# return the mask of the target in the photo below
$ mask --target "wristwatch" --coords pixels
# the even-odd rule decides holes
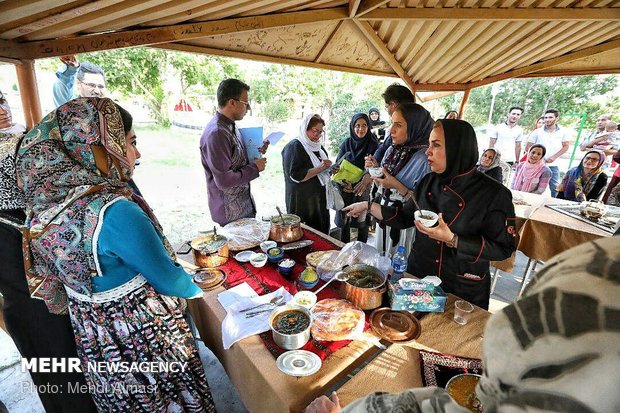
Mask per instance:
[[[458,235],[454,233],[452,239],[449,241],[444,243],[450,248],[457,248],[458,242]]]

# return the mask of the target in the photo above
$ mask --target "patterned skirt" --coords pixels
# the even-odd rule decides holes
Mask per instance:
[[[149,284],[145,284],[132,291],[111,301],[99,302],[81,301],[70,295],[69,304],[71,319],[75,332],[78,353],[90,392],[100,412],[113,413],[130,412],[141,413],[212,412],[216,411],[195,343],[184,318],[179,299],[158,294]],[[147,366],[148,362],[162,366],[175,366],[154,369]],[[108,362],[96,364],[107,366],[103,368],[92,368],[97,362]],[[118,366],[115,372],[108,366]]]

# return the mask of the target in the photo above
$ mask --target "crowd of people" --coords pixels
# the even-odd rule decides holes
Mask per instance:
[[[0,94],[0,241],[3,266],[0,283],[7,326],[23,357],[79,357],[83,366],[91,362],[179,361],[185,363],[183,371],[103,373],[87,370],[82,374],[61,375],[31,374],[35,383],[78,381],[97,391],[39,395],[47,412],[89,411],[200,412],[216,411],[186,316],[184,300],[202,298],[202,292],[178,263],[152,210],[131,179],[136,162],[140,157],[131,114],[104,95],[106,80],[102,69],[66,56],[53,91],[57,107],[26,134],[25,127],[13,123],[6,99]],[[377,221],[375,240],[378,251],[390,253],[398,246],[405,246],[409,253],[408,272],[441,277],[443,289],[487,310],[490,296],[490,262],[508,258],[516,249],[515,213],[510,189],[541,194],[549,187],[553,196],[578,201],[601,198],[617,203],[619,173],[606,188],[612,157],[618,161],[617,125],[607,116],[599,118],[596,131],[582,144],[583,160],[561,178],[557,162],[567,150],[571,132],[558,125],[559,113],[551,108],[541,117],[543,123],[528,136],[523,159],[521,145],[526,135],[518,123],[524,109],[512,106],[504,122],[493,129],[488,148],[479,156],[477,136],[472,126],[453,111],[436,121],[405,86],[392,84],[382,94],[391,124],[388,130],[376,108],[353,115],[334,162],[322,144],[326,122],[318,113],[309,113],[281,152],[287,213],[297,214],[306,225],[328,234],[332,208],[344,242],[351,240],[350,228],[357,228],[357,239],[366,243],[372,219]],[[237,124],[250,110],[250,86],[238,79],[225,79],[217,89],[218,111],[205,127],[199,144],[212,220],[222,226],[239,219],[255,217],[257,212],[250,185],[267,167],[266,157],[250,159]],[[495,388],[503,372],[488,365],[485,377],[490,406],[497,402]],[[344,160],[360,171],[359,180],[332,183]],[[438,225],[428,228],[413,219],[418,209],[438,212]],[[309,407],[318,411],[337,411],[336,399],[321,399]],[[446,395],[432,391],[423,397],[442,399]],[[264,154],[270,142],[265,142],[258,152]],[[489,332],[486,340],[500,340]],[[532,288],[532,294],[547,294]]]

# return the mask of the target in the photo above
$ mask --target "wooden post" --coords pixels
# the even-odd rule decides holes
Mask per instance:
[[[33,60],[22,60],[21,63],[16,65],[16,70],[21,98],[27,129],[31,129],[35,125],[41,120],[42,116],[41,106],[38,92],[35,69]]]
[[[459,119],[463,119],[464,109],[465,106],[470,94],[471,89],[466,89],[464,92],[463,98],[460,107],[458,117]]]

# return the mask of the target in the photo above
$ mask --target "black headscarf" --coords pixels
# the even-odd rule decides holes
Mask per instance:
[[[440,181],[444,182],[449,180],[456,176],[469,171],[476,166],[478,159],[478,146],[475,132],[472,126],[467,122],[462,120],[446,119],[437,120],[443,127],[445,139],[446,161],[446,169],[443,173],[439,174]]]
[[[344,141],[339,154],[339,158],[346,154],[345,159],[352,163],[361,169],[364,169],[364,157],[374,153],[378,147],[379,143],[375,136],[372,133],[370,129],[370,122],[368,116],[363,113],[356,113],[352,118],[349,127],[350,136]],[[360,138],[355,134],[354,125],[360,119],[365,120],[368,126],[369,126],[364,137]],[[341,159],[337,159],[338,162]]]
[[[392,143],[394,149],[384,158],[383,163],[391,175],[396,175],[408,162],[411,157],[417,150],[428,148],[428,140],[433,127],[434,122],[430,114],[425,108],[418,104],[414,103],[407,103],[399,105],[399,109],[404,116],[407,123],[407,129],[408,139],[404,145],[397,145]]]
[[[384,126],[385,124],[385,122],[380,119],[380,113],[378,109],[376,108],[370,108],[368,115],[370,118],[370,114],[374,112],[377,113],[378,117],[376,121],[372,121],[374,120],[370,119],[370,125],[369,123],[370,128],[374,128],[380,126]]]

